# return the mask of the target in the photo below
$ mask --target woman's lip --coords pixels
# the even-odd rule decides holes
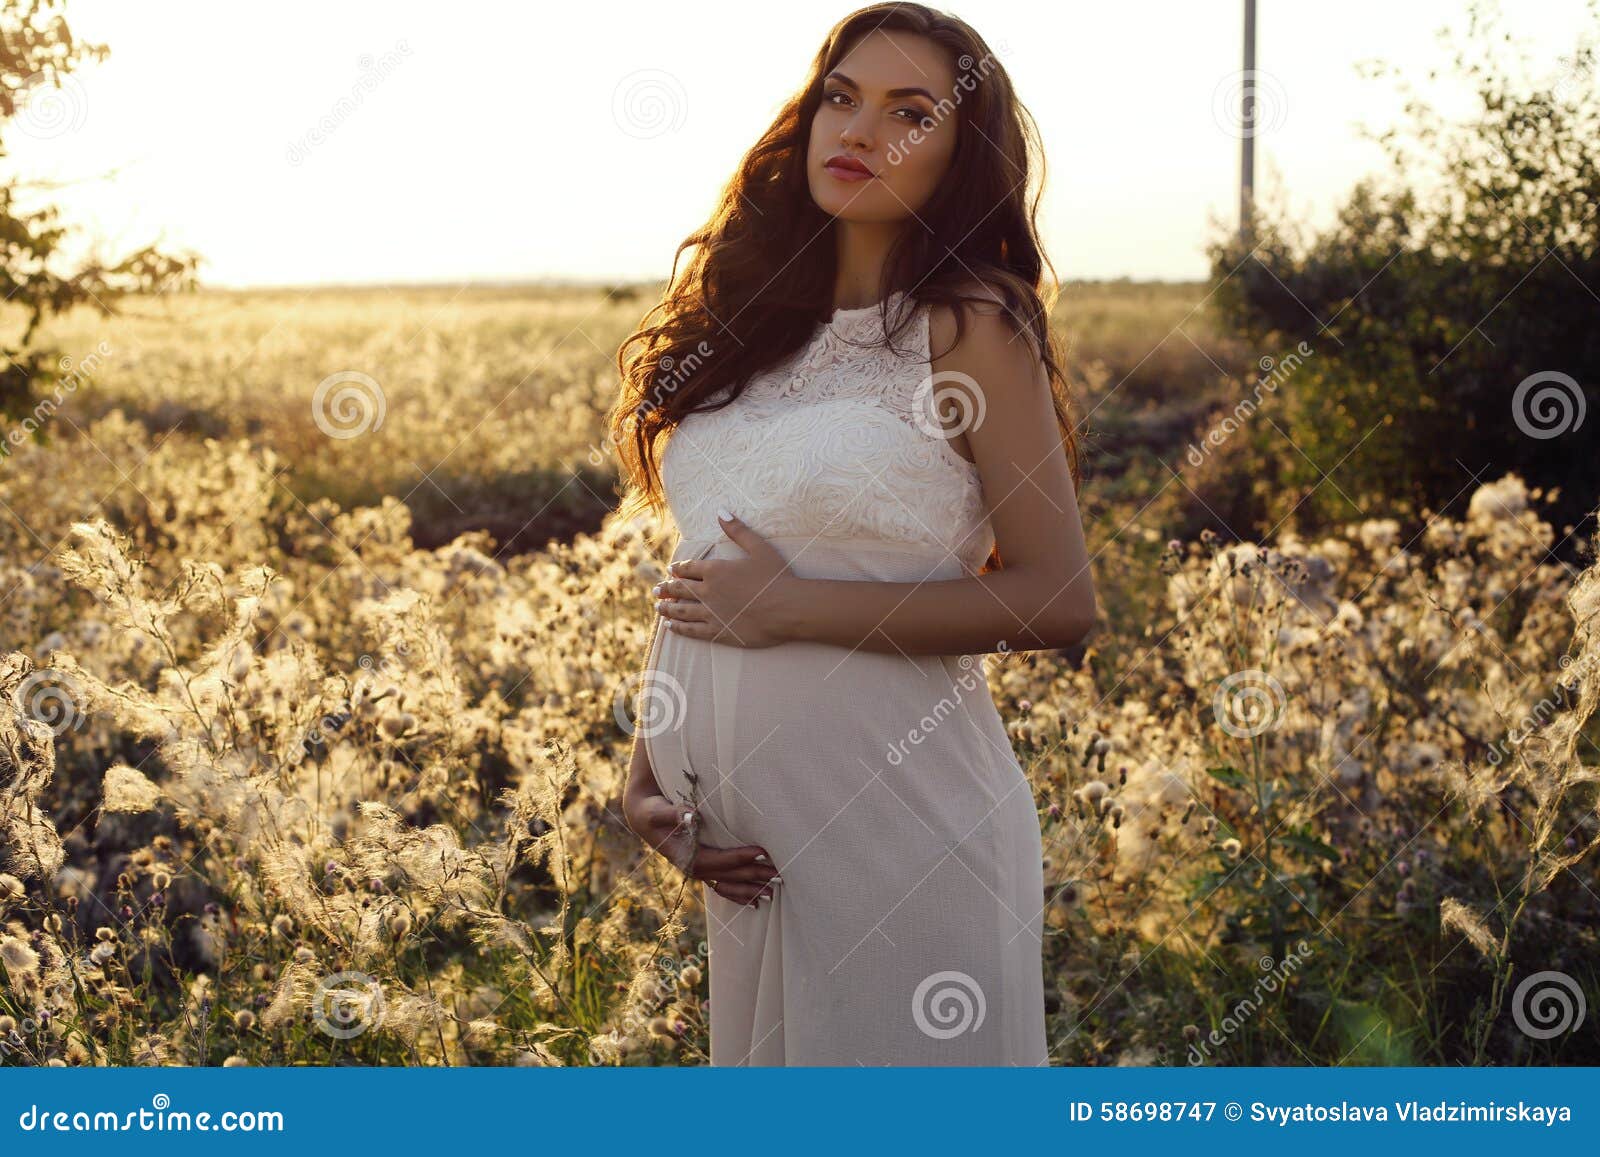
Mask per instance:
[[[824,166],[827,171],[838,179],[854,182],[876,179],[874,175],[851,167],[835,164],[830,162]]]

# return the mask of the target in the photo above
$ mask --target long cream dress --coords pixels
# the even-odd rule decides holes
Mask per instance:
[[[1037,808],[988,688],[982,655],[905,655],[802,642],[757,649],[690,639],[659,628],[645,669],[640,733],[658,783],[669,796],[688,801],[694,772],[704,843],[766,847],[784,881],[755,909],[703,889],[708,928],[712,1065],[1046,1065],[1041,957],[1042,850]],[[926,307],[897,292],[887,304],[915,314],[893,351],[871,346],[885,335],[879,306],[836,311],[799,353],[759,376],[732,406],[690,416],[670,436],[661,464],[666,498],[681,537],[674,558],[743,556],[715,519],[722,505],[776,545],[798,576],[873,581],[937,581],[976,573],[993,544],[977,469],[953,449],[933,418]]]

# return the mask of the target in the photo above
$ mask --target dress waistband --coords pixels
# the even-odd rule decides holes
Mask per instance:
[[[840,537],[824,535],[792,534],[762,536],[774,544],[795,543],[845,547],[854,547],[916,554],[929,557],[956,557],[947,547],[931,543],[922,543],[866,537]],[[694,536],[680,536],[676,553],[681,556],[700,555],[724,543],[731,546],[738,546],[736,542],[724,533],[714,537]]]
[[[960,577],[972,573],[955,553],[939,545],[863,537],[838,537],[798,534],[764,536],[787,559],[797,572],[810,577],[871,578],[889,581],[923,581]],[[672,556],[674,561],[715,557],[743,557],[743,549],[732,539],[720,534],[717,538],[682,538]]]

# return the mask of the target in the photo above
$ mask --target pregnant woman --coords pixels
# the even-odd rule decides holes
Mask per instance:
[[[610,419],[636,508],[666,506],[679,535],[645,665],[641,720],[624,804],[630,828],[705,884],[712,1065],[1044,1065],[1041,833],[1035,801],[988,689],[983,654],[1071,646],[1090,632],[1096,608],[1077,505],[1078,455],[1041,298],[1043,259],[1028,198],[1038,136],[993,53],[966,23],[913,3],[868,6],[831,31],[804,86],[742,162],[710,223],[684,242],[696,255],[618,354],[624,392]]]

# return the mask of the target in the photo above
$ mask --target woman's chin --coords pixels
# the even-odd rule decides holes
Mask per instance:
[[[869,202],[867,197],[852,198],[850,194],[830,191],[813,191],[813,200],[822,211],[838,220],[861,224],[876,223],[901,219],[906,215],[900,206],[889,208]]]

